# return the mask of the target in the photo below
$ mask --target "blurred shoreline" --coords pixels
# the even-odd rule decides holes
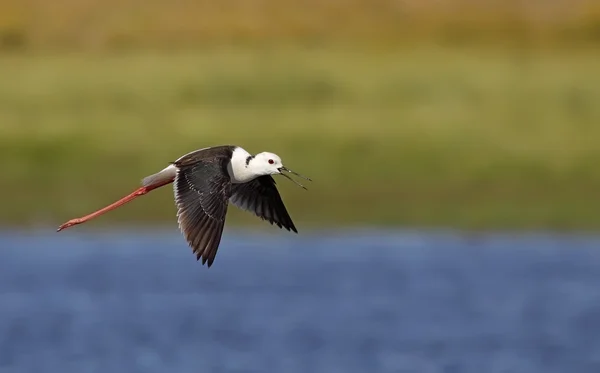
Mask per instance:
[[[98,58],[86,55],[17,57],[0,61],[1,156],[5,175],[0,181],[5,209],[0,210],[0,222],[8,224],[30,224],[39,220],[63,221],[92,212],[137,188],[140,179],[190,150],[225,143],[239,144],[254,153],[267,150],[280,154],[288,166],[315,179],[306,193],[285,180],[277,180],[284,199],[295,220],[319,225],[372,224],[377,225],[444,226],[472,229],[498,228],[597,229],[600,225],[600,201],[595,197],[600,183],[598,137],[600,86],[597,52],[565,53],[556,52],[509,55],[503,52],[458,51],[444,48],[366,53],[357,50],[285,48],[263,51],[244,47],[176,54],[131,54]],[[103,219],[144,223],[172,221],[175,215],[171,189],[166,187],[122,208]],[[251,218],[234,213],[231,221],[245,222]]]

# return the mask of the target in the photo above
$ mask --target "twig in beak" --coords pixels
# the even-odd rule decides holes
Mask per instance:
[[[292,181],[292,182],[306,190],[307,190],[307,188],[286,174],[282,173],[279,174],[281,175]]]
[[[301,187],[306,190],[308,189],[301,184],[293,179],[288,175],[285,174],[281,171],[285,171],[293,174],[309,181],[313,181],[310,178],[303,176],[283,166],[279,168],[279,170],[281,175],[287,178],[293,182],[297,185]]]
[[[309,181],[313,181],[309,178],[299,174],[296,172],[291,170],[284,167],[283,168],[284,170],[297,176]]]

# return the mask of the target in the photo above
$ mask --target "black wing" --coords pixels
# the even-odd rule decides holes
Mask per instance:
[[[208,268],[212,265],[220,243],[225,221],[231,190],[231,183],[225,165],[226,159],[222,158],[202,159],[194,164],[181,166],[178,170],[174,183],[174,189],[179,227],[199,261],[202,257],[202,264],[208,263]]]
[[[269,175],[265,175],[257,178],[249,182],[240,184],[232,184],[231,189],[231,202],[236,206],[241,209],[252,212],[260,218],[278,226],[297,233],[297,230],[287,211],[280,195],[276,187],[275,180]]]

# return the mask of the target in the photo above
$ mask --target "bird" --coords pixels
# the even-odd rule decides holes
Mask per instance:
[[[59,226],[57,232],[88,221],[125,204],[160,187],[173,183],[173,189],[179,229],[198,260],[202,259],[202,265],[212,266],[220,244],[229,203],[242,210],[249,211],[261,219],[288,231],[298,233],[278,190],[273,175],[282,175],[304,189],[307,187],[287,175],[292,174],[309,181],[313,180],[285,167],[280,157],[272,152],[263,152],[253,155],[238,145],[220,145],[192,151],[169,163],[167,167],[156,173],[142,179],[141,186],[128,195],[105,207],[83,217],[72,219]]]

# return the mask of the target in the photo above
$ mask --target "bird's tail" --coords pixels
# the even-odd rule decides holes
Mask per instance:
[[[169,165],[169,166],[165,168],[159,172],[148,176],[142,179],[142,186],[148,187],[159,184],[165,184],[174,180],[177,172],[177,168],[173,165]]]

